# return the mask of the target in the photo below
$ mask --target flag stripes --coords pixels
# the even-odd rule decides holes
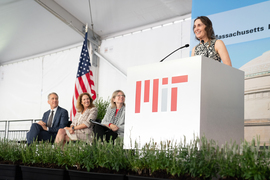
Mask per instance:
[[[77,77],[75,83],[75,85],[74,94],[72,98],[72,106],[70,115],[70,119],[72,120],[76,114],[76,103],[78,98],[81,93],[88,92],[92,97],[94,101],[96,98],[96,93],[94,89],[96,89],[94,87],[93,74],[90,68],[91,66],[89,54],[87,46],[87,34],[86,32],[81,54],[78,69],[77,73]]]

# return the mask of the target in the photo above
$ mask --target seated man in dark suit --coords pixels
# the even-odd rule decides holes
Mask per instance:
[[[53,142],[59,129],[62,128],[66,127],[68,123],[68,111],[58,106],[58,96],[57,94],[53,92],[48,95],[48,105],[49,103],[51,109],[44,113],[42,120],[37,123],[33,123],[31,127],[29,132],[27,134],[27,143],[30,144],[35,140],[41,141],[41,140],[45,141],[48,140]]]

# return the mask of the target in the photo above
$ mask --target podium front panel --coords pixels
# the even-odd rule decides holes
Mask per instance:
[[[200,56],[193,57],[150,64],[129,68],[127,72],[127,77],[128,89],[126,93],[126,112],[124,142],[126,148],[134,148],[135,141],[141,146],[151,141],[159,144],[160,141],[183,142],[185,135],[187,142],[193,141],[194,136],[202,137],[204,135],[209,139],[217,140],[222,145],[226,141],[235,140],[239,143],[244,137],[244,72],[215,61],[211,59]]]
[[[195,57],[178,60],[174,60],[134,67],[128,69],[127,74],[128,91],[126,93],[126,111],[125,134],[124,140],[126,148],[129,148],[134,145],[135,140],[142,145],[149,142],[152,140],[157,143],[168,140],[175,141],[183,140],[184,134],[189,139],[196,135],[200,135],[200,108],[201,86],[201,57]],[[130,142],[133,142],[131,146]]]

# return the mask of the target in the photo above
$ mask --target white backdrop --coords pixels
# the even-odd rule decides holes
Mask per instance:
[[[0,107],[0,120],[19,119],[41,118],[44,112],[50,108],[47,102],[47,95],[51,92],[56,92],[59,96],[59,105],[69,110],[71,107],[71,98],[73,93],[76,74],[81,47],[77,47],[72,49],[34,59],[29,60],[3,66],[0,67],[0,100],[1,98]]]
[[[51,92],[56,92],[59,96],[59,105],[69,111],[71,108],[71,103],[78,64],[81,49],[81,45],[74,45],[73,49],[69,46],[66,50],[62,50],[57,53],[48,52],[48,55],[44,55],[40,57],[7,65],[0,66],[0,120],[22,119],[41,118],[44,112],[50,108],[47,102],[47,95]],[[157,62],[179,47],[189,43],[190,39],[190,20],[180,22],[127,36],[122,36],[118,38],[103,40],[100,49],[100,54],[125,74],[128,67],[129,67]],[[103,59],[99,59],[98,69],[92,66],[96,88],[98,96],[106,99],[111,96],[112,92],[117,89],[121,89],[125,92],[127,84],[125,75],[123,75]],[[167,61],[174,59],[184,58],[189,56],[189,48],[178,51],[165,60]]]
[[[108,60],[118,68],[125,74],[127,73],[127,68],[135,66],[158,62],[173,51],[182,46],[189,43],[190,39],[190,20],[182,21],[182,22],[138,33],[112,39],[104,40],[100,48],[100,53]],[[115,70],[105,61],[100,60],[99,73],[99,87],[98,92],[101,97],[110,97],[113,91],[117,89],[122,89],[125,93],[127,81],[125,77]],[[175,53],[168,57],[165,61],[187,57],[189,57],[189,48],[185,48]]]

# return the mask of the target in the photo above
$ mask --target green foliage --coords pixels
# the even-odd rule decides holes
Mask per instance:
[[[98,112],[97,119],[102,120],[106,113],[106,111],[110,103],[110,102],[109,98],[108,100],[104,100],[102,97],[98,97],[95,101],[94,103],[98,110]]]
[[[0,162],[1,160],[6,161],[12,161],[10,162],[14,163],[22,159],[21,152],[21,145],[16,142],[8,140],[4,138],[5,139],[0,139]]]
[[[177,147],[176,145],[169,141],[165,142],[160,142],[160,144],[158,144],[152,141],[150,141],[150,142],[144,145],[141,149],[138,147],[138,143],[135,143],[135,147],[134,150],[130,151],[128,154],[128,159],[132,170],[138,173],[139,174],[145,173],[149,173],[150,177],[155,171],[166,171],[172,175],[176,175],[181,176],[184,172],[185,167],[183,165],[182,158],[182,154],[178,152],[181,148]]]
[[[66,145],[65,144],[64,149],[62,154],[64,155],[66,161],[64,161],[66,166],[71,166],[76,165],[77,167],[77,169],[81,169],[82,163],[85,157],[85,153],[88,146],[85,142],[81,141],[77,141],[73,142],[71,141]],[[59,148],[60,150],[60,147]]]
[[[102,142],[99,140],[95,140],[93,144],[92,143],[93,150],[91,153],[94,162],[94,166],[97,167],[102,167],[118,171],[121,169],[129,169],[128,162],[127,158],[126,158],[128,151],[128,150],[123,149],[123,139],[119,138],[118,138],[113,142],[114,141],[106,142],[107,141]]]
[[[240,153],[241,155],[239,159],[240,163],[240,168],[242,172],[242,176],[244,179],[248,179],[261,180],[268,179],[270,178],[269,165],[269,150],[265,148],[265,145],[260,151],[260,142],[258,137],[257,140],[257,145],[254,138],[251,143],[244,142],[241,144],[241,148],[242,148]]]
[[[21,147],[22,160],[23,164],[29,165],[32,164],[37,164],[37,163],[41,164],[45,164],[49,163],[56,164],[57,162],[56,155],[56,150],[52,144],[48,142],[39,142],[35,141],[29,146],[25,144],[22,144]]]
[[[128,150],[123,149],[123,141],[120,137],[113,142],[112,141],[108,142],[104,141],[105,142],[98,141],[95,139],[93,143],[87,145],[84,141],[76,142],[70,142],[66,145],[64,147],[63,151],[58,154],[64,154],[64,156],[58,156],[58,163],[67,167],[71,167],[75,165],[78,169],[85,168],[89,171],[95,168],[102,167],[118,171],[122,169],[128,169],[128,161],[126,157]],[[62,149],[60,147],[56,149]]]
[[[200,139],[194,139],[193,143],[190,143],[190,145],[187,145],[188,153],[187,159],[188,163],[188,170],[192,177],[199,177],[205,179],[211,178],[215,176],[216,176],[217,170],[217,164],[216,153],[218,149],[218,147],[214,140],[210,140],[208,143],[207,138],[203,137]],[[199,147],[197,146],[199,143]]]
[[[151,176],[154,172],[161,171],[166,172],[174,176],[184,176],[189,175],[195,178],[206,179],[210,179],[218,175],[222,178],[231,177],[240,179],[259,180],[270,179],[270,150],[265,146],[260,149],[258,138],[256,142],[255,139],[250,143],[245,141],[240,144],[233,142],[227,143],[220,147],[212,140],[207,140],[205,137],[199,138],[194,137],[188,144],[184,136],[184,141],[179,143],[169,141],[157,143],[152,140],[140,148],[136,141],[132,150],[124,149],[123,139],[118,138],[114,141],[107,142],[94,139],[92,143],[86,143],[82,141],[78,142],[70,142],[63,147],[46,142],[35,142],[29,146],[4,139],[0,139],[0,161],[10,161],[14,163],[21,162],[26,165],[43,164],[54,164],[68,168],[76,166],[77,169],[86,168],[88,172],[92,169],[101,167],[116,171],[125,170],[131,170],[139,174],[147,174]]]
[[[241,170],[239,164],[240,158],[241,158],[239,145],[234,142],[233,144],[232,142],[229,144],[227,143],[221,147],[220,151],[217,151],[217,158],[219,169],[219,175],[222,177],[241,177]]]

